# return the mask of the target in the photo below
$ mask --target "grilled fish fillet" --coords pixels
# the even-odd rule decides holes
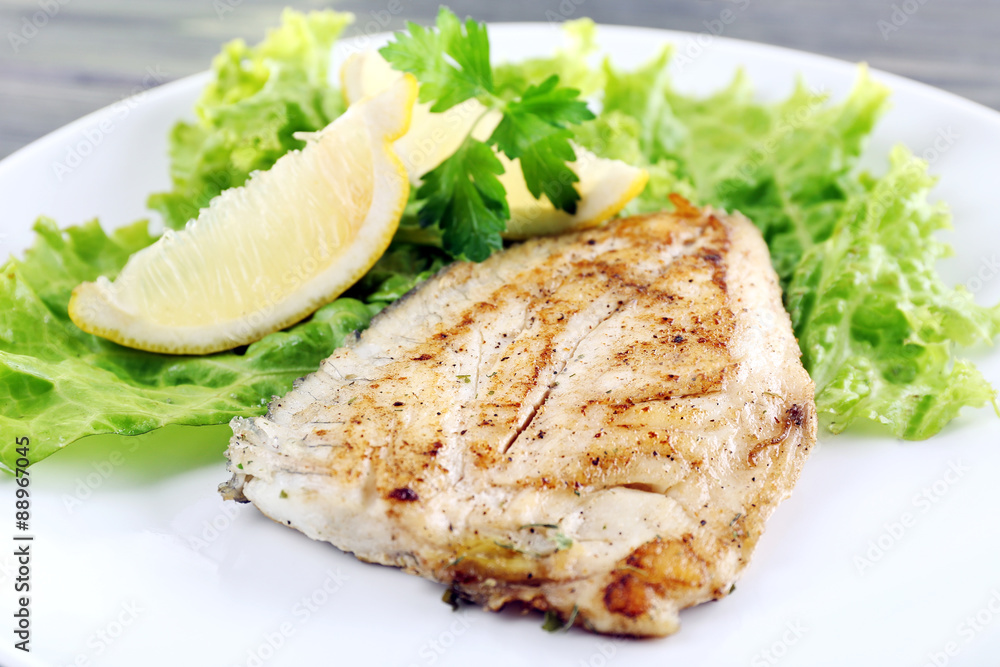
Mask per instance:
[[[599,229],[525,242],[479,264],[455,263],[393,306],[258,419],[235,419],[228,455],[233,478],[221,487],[227,497],[254,503],[265,515],[368,561],[394,566],[453,587],[458,594],[495,610],[516,600],[598,632],[643,636],[664,636],[679,629],[679,609],[726,596],[746,565],[772,511],[790,493],[817,432],[812,384],[803,367],[764,242],[744,217],[696,209],[677,197],[678,211],[619,220]]]

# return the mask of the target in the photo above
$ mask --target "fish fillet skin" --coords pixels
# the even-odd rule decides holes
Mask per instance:
[[[394,304],[257,419],[235,418],[228,455],[232,479],[220,488],[227,497],[254,503],[266,516],[371,562],[394,566],[453,587],[458,594],[494,610],[516,600],[596,632],[659,637],[679,630],[679,609],[726,596],[747,564],[771,511],[790,493],[817,435],[813,384],[803,367],[766,246],[756,228],[741,215],[697,209],[676,197],[677,212],[620,219],[603,228],[525,242],[478,264],[455,263]]]

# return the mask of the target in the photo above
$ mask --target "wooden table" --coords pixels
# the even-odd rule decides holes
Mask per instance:
[[[428,23],[437,11],[439,0],[343,0],[335,3],[252,0],[4,0],[0,8],[0,158],[70,121],[154,84],[169,81],[207,68],[222,42],[238,36],[256,43],[267,27],[276,24],[282,7],[291,3],[304,10],[326,6],[357,12],[361,24],[387,22],[387,29],[400,28],[406,19]],[[792,0],[492,0],[447,0],[455,11],[489,21],[546,21],[589,16],[599,22],[700,31],[717,28],[723,11],[729,8],[735,17],[723,30],[725,36],[787,46],[856,61],[865,60],[877,67],[937,86],[1000,110],[1000,3],[995,0],[896,0],[892,2]],[[400,7],[396,15],[386,9]]]

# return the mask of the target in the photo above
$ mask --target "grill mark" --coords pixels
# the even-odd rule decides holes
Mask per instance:
[[[552,392],[554,381],[547,386],[538,403],[537,401],[527,418],[510,436],[506,441],[500,454],[506,454],[523,432],[529,428],[531,423]],[[570,352],[565,358],[560,367],[553,376],[559,377],[565,370],[570,361],[575,357],[580,344],[600,328],[602,324],[608,321],[624,307],[624,301],[619,301],[618,305],[601,319],[578,339]],[[552,352],[551,341],[547,351]]]
[[[720,253],[729,252],[730,240],[725,227],[716,217],[710,216],[700,227],[699,234],[693,239],[694,243],[687,247],[671,246],[667,263],[661,269],[661,275],[667,274],[679,261],[689,258],[704,259],[712,265],[712,280],[721,290],[724,296],[728,297],[725,269]],[[650,294],[650,285],[644,280],[633,280],[627,270],[623,271],[619,262],[612,263],[599,258],[574,262],[576,270],[570,274],[580,276],[581,269],[586,266],[590,272],[583,275],[599,275],[604,277],[619,290],[623,288],[628,294],[638,293],[654,300],[674,300],[676,296],[654,290],[655,294]],[[548,386],[528,416],[505,441],[501,454],[507,454],[522,433],[526,431],[551,393],[552,385]],[[604,323],[620,311],[630,300],[620,300],[616,308],[596,324],[578,340],[555,376],[562,374],[568,364],[575,356],[580,345]],[[718,383],[711,383],[710,387],[699,387],[693,391],[686,391],[677,396],[666,396],[662,399],[696,396],[719,392]],[[703,338],[698,343],[725,347],[728,341],[708,341]],[[614,404],[611,400],[595,399],[589,403]],[[720,371],[719,384],[724,378],[725,368]],[[569,276],[563,276],[563,285]],[[627,405],[632,406],[634,402],[629,400]]]
[[[658,269],[660,280],[644,280],[636,286],[634,277],[621,270],[622,262],[592,261],[590,269],[605,274],[621,288],[631,292],[636,300],[636,325],[674,324],[674,317],[660,317],[664,311],[644,316],[645,308],[672,303],[681,297],[671,293],[672,280],[686,279],[689,271],[698,271],[707,289],[718,289],[719,307],[713,312],[698,310],[691,322],[662,340],[670,342],[675,334],[692,344],[696,341],[694,361],[703,364],[713,359],[704,356],[714,350],[723,352],[725,363],[712,373],[700,374],[686,383],[635,396],[602,396],[587,400],[580,410],[586,416],[588,407],[599,407],[611,412],[601,427],[627,429],[631,426],[617,422],[621,414],[654,403],[719,393],[738,362],[732,361],[728,353],[734,315],[727,304],[730,298],[723,257],[730,247],[729,231],[718,219],[700,221],[697,237],[678,251],[657,253],[660,260],[670,259]],[[585,465],[573,460],[573,474],[560,480],[559,474],[547,469],[524,482],[543,488],[584,484],[592,490],[627,488],[672,498],[688,517],[694,513],[676,498],[676,487],[683,484],[693,471],[689,469],[672,483],[665,484],[662,492],[655,491],[652,486],[630,484],[626,481],[632,460],[615,461],[615,474],[606,476],[603,458],[597,458],[599,464]],[[624,351],[616,353],[619,363],[627,363],[633,349],[638,350],[640,359],[650,358],[651,350],[659,345],[654,341],[630,343]],[[681,459],[678,463],[695,469],[700,464]],[[593,457],[589,449],[581,456],[589,461]],[[678,376],[667,374],[670,381],[679,381]],[[558,483],[552,484],[553,472]],[[575,359],[578,343],[571,357]]]
[[[601,290],[630,293],[627,297],[623,294],[623,303],[575,341],[572,352],[567,356],[554,375],[550,375],[552,368],[542,375],[537,365],[534,379],[525,382],[526,392],[538,392],[529,414],[522,417],[520,423],[503,443],[503,452],[508,453],[522,433],[530,429],[542,407],[551,401],[552,386],[537,387],[539,375],[551,381],[563,375],[583,342],[606,320],[618,312],[632,298],[674,301],[675,295],[649,287],[647,278],[638,279],[633,275],[629,256],[614,258],[615,247],[608,249],[595,257],[580,256],[578,252],[557,252],[546,257],[542,264],[527,271],[517,272],[527,280],[511,279],[499,288],[490,290],[489,294],[476,294],[477,299],[494,300],[500,306],[520,301],[529,303],[522,312],[523,321],[520,332],[514,331],[503,340],[509,344],[517,340],[530,325],[533,310],[542,305],[560,286],[587,276],[601,280]],[[454,348],[473,345],[467,336],[473,334],[477,318],[483,315],[480,301],[463,304],[448,316],[451,326],[441,320],[429,333],[428,340],[423,340],[415,350],[400,350],[403,356],[429,354],[433,359],[422,359],[425,369],[441,363],[436,355],[440,352],[459,353]],[[716,262],[704,258],[702,254],[714,254],[722,243],[726,242],[725,227],[716,220],[702,219],[697,225],[681,231],[685,236],[690,235],[691,244],[684,245],[661,246],[654,241],[651,249],[660,263],[657,272],[667,273],[678,261],[693,258],[718,266]],[[387,490],[392,489],[391,480],[402,481],[415,474],[417,469],[425,469],[425,463],[431,457],[420,456],[420,463],[408,460],[420,453],[419,447],[414,451],[394,444],[371,455],[377,462],[379,486]],[[497,464],[497,443],[484,449],[479,443],[470,443],[469,451],[482,468]],[[544,349],[531,352],[545,366],[556,348],[548,341],[541,344]],[[462,419],[478,408],[482,410],[477,393],[475,402],[451,414]],[[373,407],[373,400],[357,400],[350,413],[363,414]],[[388,415],[392,420],[390,439],[395,441],[398,415]],[[487,369],[477,362],[475,388]],[[350,384],[373,384],[373,379],[352,377]],[[629,250],[637,241],[629,239],[618,245],[625,251]],[[369,393],[378,385],[373,385],[371,389],[360,389],[365,395],[360,398],[375,399]],[[345,382],[341,369],[331,367],[332,373]],[[337,466],[345,464],[347,459],[337,459]],[[642,225],[626,225],[630,228],[638,230]],[[557,333],[561,328],[558,324],[551,323]],[[475,342],[482,349],[482,336]],[[623,405],[614,410],[616,414],[627,406]],[[476,427],[471,423],[462,425],[471,429]],[[701,327],[697,327],[684,334],[688,335]],[[551,275],[539,277],[538,272]],[[544,320],[554,319],[542,314]],[[722,277],[717,272],[712,278]],[[463,426],[455,425],[456,432]],[[465,476],[464,468],[458,474]]]
[[[698,385],[688,390],[684,390],[673,393],[662,392],[658,394],[641,398],[637,400],[628,399],[622,400],[598,400],[590,401],[588,405],[603,405],[611,408],[615,416],[629,409],[655,403],[686,398],[700,397],[720,393],[727,376],[737,366],[737,362],[733,362],[720,369],[718,378],[705,379]]]

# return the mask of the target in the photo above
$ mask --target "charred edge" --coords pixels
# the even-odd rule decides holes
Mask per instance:
[[[702,211],[678,193],[671,193],[668,197],[675,207],[675,215],[679,217],[700,217],[703,215]]]
[[[798,404],[794,404],[786,410],[781,433],[767,441],[758,444],[751,449],[747,457],[747,461],[750,466],[756,466],[757,459],[764,450],[772,446],[779,445],[787,439],[793,427],[801,427],[805,420],[805,409]]]
[[[606,608],[609,612],[623,615],[629,618],[636,618],[646,613],[650,607],[647,595],[646,585],[638,580],[636,576],[630,573],[625,573],[615,578],[605,589],[603,601]]]
[[[420,500],[418,494],[408,487],[402,487],[392,490],[388,495],[389,498],[403,502],[412,502]]]
[[[805,419],[805,411],[799,404],[794,404],[786,411],[787,419],[797,426],[802,426]]]
[[[710,215],[706,222],[706,228],[710,229],[720,237],[711,249],[707,249],[699,256],[713,266],[713,275],[712,280],[726,296],[728,301],[727,267],[722,257],[730,252],[731,246],[731,241],[728,227],[718,218],[714,215]]]
[[[709,577],[709,567],[692,547],[693,535],[687,532],[679,539],[664,541],[659,537],[636,548],[612,573],[613,580],[604,588],[604,605],[608,611],[634,619],[648,612],[652,605],[651,595],[661,599],[669,597],[676,599],[688,595],[691,591],[703,588]]]

